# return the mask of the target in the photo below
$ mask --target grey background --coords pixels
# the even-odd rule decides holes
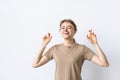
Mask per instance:
[[[119,6],[120,2],[119,0],[0,0],[0,80],[54,80],[55,64],[53,60],[41,67],[35,69],[31,67],[31,66],[33,59],[39,50],[42,36],[46,34],[49,32],[52,34],[53,38],[49,45],[47,46],[46,50],[54,44],[62,42],[62,39],[59,33],[59,21],[65,18],[69,18],[73,19],[76,23],[78,27],[78,30],[75,36],[76,41],[80,43],[84,44],[91,48],[93,50],[94,50],[92,45],[87,41],[86,36],[88,32],[88,30],[92,28],[95,33],[96,33],[98,38],[98,42],[108,58],[108,59],[110,63],[110,67],[106,68],[103,68],[91,62],[87,61],[84,63],[82,72],[82,76],[83,80],[120,80],[120,75],[119,77],[120,71],[120,62],[119,64],[120,58],[119,59],[120,53],[120,49],[119,51],[120,45],[120,39],[119,35],[120,33],[119,29],[120,25],[120,4]]]

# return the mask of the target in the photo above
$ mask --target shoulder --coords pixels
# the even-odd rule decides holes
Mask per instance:
[[[85,51],[90,49],[84,44],[82,44],[76,43],[78,49]]]
[[[87,46],[84,44],[77,43],[75,44],[79,47],[81,47],[85,48]]]
[[[54,44],[54,45],[50,47],[52,48],[56,48],[61,46],[63,44]]]

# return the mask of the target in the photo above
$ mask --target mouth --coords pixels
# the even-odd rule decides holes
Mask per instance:
[[[70,33],[67,32],[63,32],[64,35],[68,35]]]

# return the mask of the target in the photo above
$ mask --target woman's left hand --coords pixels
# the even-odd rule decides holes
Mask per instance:
[[[97,38],[95,33],[91,31],[93,30],[91,29],[90,31],[89,29],[89,34],[87,36],[88,41],[92,44],[96,44],[97,42]]]

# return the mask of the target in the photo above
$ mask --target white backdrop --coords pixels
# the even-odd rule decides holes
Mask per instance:
[[[119,59],[120,53],[119,54],[120,43],[120,35],[119,37],[120,31],[119,32],[120,22],[120,1],[118,0],[0,0],[0,80],[54,80],[54,78],[55,64],[53,60],[41,67],[35,69],[31,66],[33,59],[39,50],[40,45],[42,36],[48,32],[52,34],[53,38],[49,45],[48,45],[46,49],[55,44],[58,43],[62,42],[61,35],[60,37],[59,30],[59,22],[63,19],[68,18],[73,19],[76,23],[78,27],[78,30],[75,36],[76,41],[83,44],[87,45],[89,47],[94,50],[92,46],[88,42],[86,38],[87,33],[88,29],[92,28],[97,35],[99,44],[107,56],[110,63],[110,67],[106,68],[103,68],[95,64],[88,61],[85,62],[83,66],[82,75],[83,80],[120,80],[120,62],[119,64],[120,58]]]

